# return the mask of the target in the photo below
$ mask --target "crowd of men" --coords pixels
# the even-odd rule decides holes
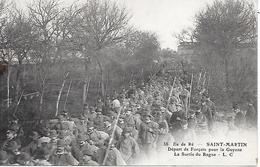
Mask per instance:
[[[79,118],[71,118],[69,111],[62,111],[59,115],[57,119],[53,119],[42,122],[40,126],[33,127],[28,140],[24,135],[23,129],[18,120],[12,120],[6,133],[6,140],[2,143],[0,153],[0,165],[24,165],[24,166],[37,165],[126,165],[138,164],[141,159],[150,157],[167,149],[164,145],[165,142],[170,142],[191,141],[205,136],[214,134],[214,124],[217,119],[217,113],[215,105],[211,100],[205,90],[194,91],[191,98],[191,84],[184,84],[177,78],[173,81],[165,81],[163,78],[154,80],[147,84],[143,84],[137,88],[133,83],[128,90],[123,88],[120,93],[114,92],[111,97],[99,98],[94,106],[84,104],[84,110]],[[238,104],[233,106],[233,115],[229,116],[226,120],[230,131],[240,130],[246,127],[251,127],[256,126],[256,112],[252,104],[248,102],[248,108],[247,113],[240,111]],[[21,142],[30,140],[30,142]]]

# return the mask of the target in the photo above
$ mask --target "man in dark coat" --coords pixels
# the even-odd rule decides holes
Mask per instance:
[[[156,146],[156,144],[158,137],[158,129],[159,127],[157,123],[151,120],[153,118],[149,111],[145,111],[145,112],[143,115],[143,121],[140,126],[139,135],[140,140],[141,138],[141,142],[144,152],[147,154],[145,155],[150,155],[154,150]]]

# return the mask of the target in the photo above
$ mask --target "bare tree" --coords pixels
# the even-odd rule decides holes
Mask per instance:
[[[194,30],[190,27],[187,28],[182,30],[180,33],[174,34],[174,37],[177,39],[178,43],[188,42],[191,43],[196,42],[194,34]]]
[[[9,95],[10,75],[11,65],[15,63],[16,70],[14,70],[16,73],[15,88],[16,92],[15,94],[14,101],[17,102],[21,92],[21,88],[23,85],[21,78],[23,61],[27,58],[28,54],[35,39],[35,34],[32,33],[32,28],[30,23],[25,16],[22,11],[15,9],[13,5],[9,4],[7,7],[6,5],[3,7],[3,0],[1,3],[1,8],[3,8],[6,10],[5,13],[0,13],[5,15],[5,17],[1,17],[1,47],[2,59],[8,62],[8,67],[7,86],[8,98],[9,100]],[[9,107],[9,101],[7,105]]]
[[[16,81],[15,79],[16,86],[15,101],[17,101],[20,95],[21,91],[21,89],[24,85],[21,78],[23,71],[22,66],[25,60],[28,59],[28,54],[31,50],[33,46],[33,45],[37,39],[37,34],[35,34],[29,20],[26,17],[23,12],[18,10],[14,9],[10,15],[13,19],[7,24],[5,33],[6,37],[6,41],[8,45],[8,48],[12,50],[14,57],[17,62],[16,75]]]
[[[100,70],[101,78],[101,91],[103,96],[105,91],[104,86],[104,74],[100,51],[104,48],[114,45],[124,40],[128,33],[127,29],[130,16],[128,12],[125,8],[119,6],[114,2],[109,1],[105,0],[88,0],[81,9],[81,24],[79,25],[81,30],[80,32],[86,37],[88,41],[83,42],[81,45],[84,51],[87,51],[88,54],[85,54],[85,58],[87,63],[90,57],[97,62],[97,64]]]
[[[29,13],[29,17],[33,26],[35,31],[39,34],[39,37],[37,45],[35,45],[34,52],[32,53],[32,57],[34,57],[35,63],[38,64],[38,72],[39,70],[38,76],[41,84],[40,85],[41,89],[40,108],[40,113],[42,110],[44,91],[46,87],[46,82],[48,74],[49,76],[53,60],[55,60],[53,54],[55,49],[54,44],[57,37],[55,33],[59,29],[60,23],[63,20],[59,18],[61,11],[59,8],[59,2],[55,0],[35,0],[29,7],[28,5]]]

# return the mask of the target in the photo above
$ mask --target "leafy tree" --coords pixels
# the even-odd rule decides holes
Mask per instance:
[[[205,10],[203,10],[196,15],[194,36],[196,40],[200,45],[200,50],[203,54],[204,58],[208,64],[215,64],[219,65],[223,64],[223,68],[220,66],[217,67],[220,69],[224,69],[224,84],[227,91],[231,89],[230,80],[230,73],[231,59],[233,59],[235,55],[234,54],[237,48],[238,48],[245,43],[250,43],[252,47],[256,47],[255,43],[256,39],[256,14],[255,9],[253,4],[243,0],[227,0],[223,1],[217,0],[211,5],[208,5]]]

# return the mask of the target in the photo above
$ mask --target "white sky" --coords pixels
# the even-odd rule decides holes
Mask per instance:
[[[150,32],[155,32],[158,36],[161,43],[161,48],[166,48],[168,47],[176,50],[177,44],[174,34],[180,32],[182,29],[193,25],[193,19],[195,14],[208,3],[214,2],[212,0],[117,0],[126,5],[133,13],[133,17],[131,21],[138,29],[152,31]]]
[[[131,24],[135,27],[140,30],[155,32],[158,36],[162,48],[170,48],[176,50],[177,48],[177,42],[174,36],[174,33],[178,33],[184,28],[192,26],[195,14],[209,3],[211,3],[215,0],[114,0],[121,4],[126,6],[129,10],[133,17],[132,16]],[[18,4],[23,6],[26,2],[29,2],[33,0],[14,0]],[[69,3],[73,2],[75,0],[64,0],[64,2]],[[83,2],[85,0],[78,0]]]

